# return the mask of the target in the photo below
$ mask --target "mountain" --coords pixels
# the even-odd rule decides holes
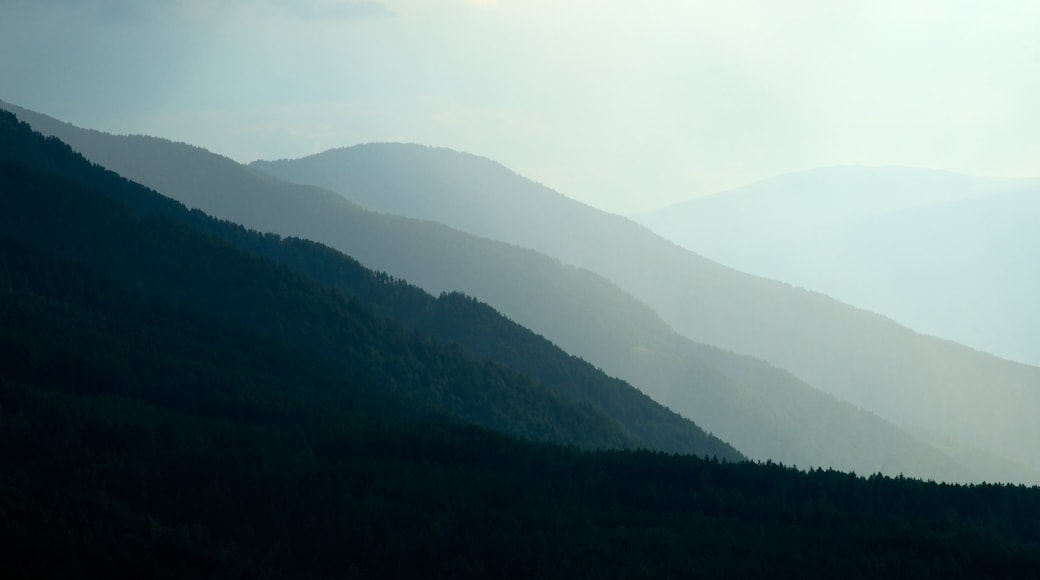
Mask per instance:
[[[826,466],[868,473],[908,474],[949,481],[1003,480],[1040,481],[1033,472],[987,460],[986,471],[973,472],[882,420],[812,388],[788,374],[758,360],[698,344],[675,334],[653,311],[599,277],[528,250],[459,233],[438,224],[368,212],[327,191],[283,182],[198,148],[147,137],[119,137],[76,128],[30,112],[21,112],[40,129],[58,134],[96,162],[115,169],[185,203],[263,231],[310,238],[352,255],[366,265],[412,281],[433,293],[461,290],[482,300],[514,320],[632,384],[729,443],[752,459],[769,459],[802,466]]]
[[[3,128],[10,136],[0,146],[0,182],[6,194],[0,199],[0,233],[54,255],[95,269],[102,275],[156,297],[190,307],[215,318],[240,324],[270,339],[292,345],[346,366],[354,376],[385,386],[448,415],[517,436],[594,448],[637,448],[639,441],[614,420],[530,377],[479,358],[454,345],[439,343],[378,315],[370,307],[218,238],[202,233],[184,222],[188,211],[175,202],[88,163],[60,142],[22,138],[10,115],[5,115]]]
[[[835,167],[786,175],[729,191],[689,201],[634,218],[684,247],[742,271],[808,288],[894,319],[921,332],[953,340],[983,351],[1030,364],[1040,364],[1040,311],[1033,307],[1040,283],[1029,264],[1040,261],[1035,225],[1040,217],[1040,180],[983,178],[920,169],[898,168]]]
[[[1027,577],[1040,568],[1040,488],[988,485],[964,487],[825,471],[801,472],[771,464],[733,463],[644,451],[593,452],[526,441],[464,424],[416,400],[414,370],[432,384],[473,361],[404,331],[361,304],[234,244],[229,238],[274,244],[280,240],[209,219],[86,162],[57,140],[43,140],[3,113],[0,120],[0,362],[0,577],[352,578],[679,577],[695,570],[714,577],[871,577],[913,574],[916,578]],[[468,379],[491,393],[505,374],[486,364]],[[357,333],[370,365],[353,357],[350,346],[330,335]],[[439,356],[440,368],[421,368],[429,353]],[[383,372],[376,359],[389,356],[395,359]],[[443,392],[461,394],[467,387],[454,383]],[[306,256],[311,243],[285,251]]]
[[[1040,370],[914,332],[886,318],[786,284],[744,274],[685,250],[626,218],[601,212],[524,178],[491,161],[445,149],[399,144],[376,144],[334,150],[295,161],[265,162],[252,165],[277,176],[330,188],[346,198],[369,204],[370,209],[437,221],[460,230],[533,249],[604,276],[660,314],[675,330],[694,340],[763,359],[810,384],[932,440],[953,439],[959,448],[983,451],[1040,471],[1040,457],[1032,442],[1040,439],[1040,424],[1033,416],[1040,405]],[[968,453],[960,459],[973,461]]]

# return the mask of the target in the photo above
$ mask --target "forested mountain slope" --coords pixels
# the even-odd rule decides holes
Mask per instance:
[[[355,377],[382,385],[447,414],[514,435],[594,448],[639,446],[639,441],[615,421],[530,377],[475,356],[456,346],[441,344],[376,314],[369,306],[175,219],[177,212],[188,213],[181,205],[83,160],[63,143],[27,133],[27,125],[15,126],[12,116],[4,115],[0,148],[0,182],[4,193],[0,200],[0,233],[63,258],[79,262],[145,294],[178,303],[216,318],[241,325],[271,340],[282,342],[343,364]]]
[[[680,248],[626,218],[601,212],[524,178],[487,159],[443,149],[401,144],[378,144],[339,149],[295,161],[266,162],[253,165],[278,176],[328,187],[375,210],[439,221],[468,232],[538,250],[602,275],[656,310],[674,329],[694,340],[762,358],[811,384],[921,435],[954,441],[955,447],[983,450],[1040,471],[1040,455],[1032,442],[1040,440],[1040,424],[1033,415],[1040,406],[1040,368],[1018,364],[914,332],[883,317],[789,285],[741,273]]]
[[[1040,314],[1034,298],[1040,291],[1040,277],[1030,265],[1040,262],[1040,180],[985,178],[919,169],[892,167],[836,167],[789,174],[665,208],[633,218],[682,246],[736,269],[818,291],[862,308],[882,314],[923,333],[946,338],[1006,358],[1035,365],[1040,362]]]
[[[626,380],[755,459],[771,459],[801,466],[819,465],[870,473],[905,474],[952,481],[1002,480],[1037,481],[1035,474],[999,463],[974,472],[878,418],[815,390],[788,374],[760,361],[690,342],[671,331],[651,310],[593,274],[563,265],[534,252],[461,234],[440,225],[367,212],[331,193],[278,181],[201,149],[146,137],[119,137],[83,130],[24,112],[45,130],[58,132],[97,162],[113,167],[188,204],[257,229],[314,239],[357,257],[362,263],[408,279],[435,293],[457,289],[479,298],[513,319],[616,376]]]
[[[384,385],[359,380],[349,368],[134,289],[81,266],[59,260],[0,235],[0,458],[0,541],[5,547],[0,577],[82,577],[393,578],[407,576],[466,578],[682,576],[692,570],[718,577],[888,577],[909,574],[919,578],[1028,577],[1040,569],[1040,489],[1002,486],[960,487],[820,471],[803,473],[773,465],[729,464],[653,453],[591,453],[521,442],[488,431],[456,425],[410,406]]]
[[[1035,489],[1000,487],[953,488],[907,480],[859,479],[835,472],[800,473],[774,466],[712,463],[692,458],[648,454],[581,454],[571,450],[521,443],[497,434],[438,421],[400,405],[384,387],[355,380],[346,369],[166,302],[153,300],[82,267],[61,262],[0,236],[0,411],[0,462],[0,540],[6,548],[0,571],[4,578],[66,577],[291,578],[351,577],[569,577],[586,573],[604,577],[680,575],[693,569],[719,576],[761,577],[896,574],[911,570],[919,577],[1024,576],[1040,567],[1040,496]],[[819,550],[810,562],[789,556]]]

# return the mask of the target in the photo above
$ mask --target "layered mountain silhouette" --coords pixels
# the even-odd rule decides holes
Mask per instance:
[[[750,457],[803,465],[822,465],[862,472],[904,473],[945,480],[1004,479],[1032,482],[1033,474],[1008,465],[986,463],[986,472],[968,469],[884,421],[814,389],[785,372],[757,360],[691,342],[674,333],[654,312],[601,278],[531,251],[459,233],[437,224],[368,212],[326,191],[280,181],[203,150],[154,138],[113,136],[79,129],[26,112],[22,114],[44,132],[58,133],[95,162],[117,170],[190,205],[260,230],[311,238],[353,255],[364,264],[410,280],[435,293],[458,289],[485,301],[501,312],[614,375],[621,377],[731,444]]]
[[[0,112],[0,492],[0,577],[355,578],[447,577],[460,578],[680,577],[692,570],[714,577],[1029,577],[1040,565],[1040,494],[1038,488],[1000,485],[955,486],[819,470],[804,472],[771,464],[719,461],[647,451],[582,451],[575,447],[624,447],[634,443],[623,422],[563,394],[579,382],[594,401],[612,397],[628,407],[624,386],[596,374],[471,298],[451,294],[435,299],[313,242],[263,234],[208,217],[89,162],[58,140],[45,138]],[[496,357],[532,367],[532,376],[490,361],[465,348],[475,334]],[[417,327],[457,335],[457,345],[432,339]],[[473,421],[516,434],[509,436],[468,424]],[[533,438],[572,443],[565,446],[523,440]]]
[[[1040,369],[1010,362],[954,343],[918,334],[881,316],[848,306],[825,296],[733,270],[683,249],[626,218],[601,212],[526,179],[489,160],[444,149],[402,144],[377,144],[340,149],[294,161],[254,163],[255,167],[284,178],[326,187],[376,210],[441,222],[467,232],[534,249],[602,275],[654,309],[673,328],[693,340],[764,359],[813,385],[943,445],[969,462],[976,449],[1027,465],[1034,472],[1040,468],[1040,457],[1033,442],[1040,439],[1040,424],[1033,417],[1040,404]]]
[[[1030,265],[1040,260],[1040,242],[1036,225],[1040,219],[1040,180],[969,177],[946,172],[894,167],[835,167],[782,176],[726,192],[692,200],[633,218],[680,245],[736,269],[818,291],[892,318],[919,331],[963,343],[974,348],[1034,365],[1040,362],[1040,313],[1033,298],[1040,292],[1040,279]]]

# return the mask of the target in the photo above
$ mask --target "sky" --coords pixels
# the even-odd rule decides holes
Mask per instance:
[[[570,0],[0,0],[0,99],[80,125],[115,133],[151,134],[198,145],[240,161],[298,157],[357,143],[399,141],[447,147],[488,157],[580,201],[616,213],[633,214],[789,172],[835,165],[901,165],[1003,177],[1040,176],[1040,2],[1029,0],[786,0]]]

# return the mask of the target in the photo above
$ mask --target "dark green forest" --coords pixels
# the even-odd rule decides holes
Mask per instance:
[[[642,416],[624,416],[630,390],[465,296],[429,297],[312,243],[264,236],[215,222],[86,162],[58,140],[42,138],[6,113],[0,117],[0,546],[0,578],[67,577],[454,577],[1040,577],[1040,489],[1005,485],[960,486],[714,459],[642,449],[691,428],[679,421],[655,434],[650,405]],[[719,457],[740,457],[720,443]]]

